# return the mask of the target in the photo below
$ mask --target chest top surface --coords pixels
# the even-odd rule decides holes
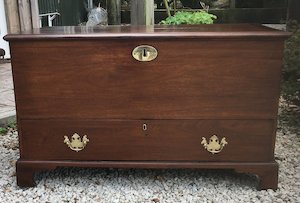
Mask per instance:
[[[9,34],[4,38],[8,41],[23,40],[59,39],[79,39],[124,38],[263,38],[267,39],[282,38],[287,38],[290,34],[287,32],[277,30],[256,24],[216,24],[212,25],[187,25],[167,26],[163,25],[147,26],[132,26],[128,25],[120,26],[100,26],[96,27],[72,26],[51,27],[18,32]]]

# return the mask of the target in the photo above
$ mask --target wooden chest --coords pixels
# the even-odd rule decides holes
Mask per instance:
[[[278,105],[280,77],[284,43],[288,33],[256,25],[204,25],[200,26],[147,27],[113,26],[92,28],[82,27],[63,27],[39,29],[27,32],[11,34],[4,38],[10,42],[15,90],[20,149],[20,158],[17,163],[17,182],[19,186],[34,186],[33,175],[37,171],[69,166],[84,167],[149,168],[217,168],[232,169],[241,172],[257,174],[260,178],[259,189],[277,188],[278,166],[274,159],[274,152]]]

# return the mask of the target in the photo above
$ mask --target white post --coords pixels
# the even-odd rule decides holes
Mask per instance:
[[[131,24],[134,25],[154,25],[154,1],[152,0],[132,0],[131,3]]]
[[[48,15],[48,27],[52,27],[52,24],[51,15]]]
[[[43,17],[47,17],[48,25],[48,27],[52,27],[53,25],[53,21],[56,17],[57,16],[61,14],[57,12],[53,12],[55,13],[49,13],[41,14],[39,15],[40,23],[40,27],[42,27],[42,19]]]
[[[22,32],[23,31],[32,29],[32,25],[31,10],[30,4],[29,0],[18,0],[19,9],[20,23]]]
[[[4,41],[3,38],[7,33],[7,23],[5,13],[4,4],[4,0],[0,0],[0,48],[4,49],[6,53],[4,57],[5,58],[10,58],[10,55],[9,46],[8,42]]]
[[[12,1],[6,0],[4,1],[5,7],[5,8],[8,32],[13,33],[11,32],[16,32],[20,31],[20,21],[18,7],[18,2],[16,0]],[[1,13],[3,13],[2,11]]]
[[[51,27],[53,26],[53,21],[56,17],[58,14],[54,13],[53,15],[48,15],[48,26]]]
[[[30,0],[31,4],[31,11],[32,23],[32,27],[35,28],[39,28],[40,26],[39,11],[38,0]]]

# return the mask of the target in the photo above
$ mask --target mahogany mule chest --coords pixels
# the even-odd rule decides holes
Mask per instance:
[[[259,178],[258,189],[277,189],[278,175],[278,166],[274,159],[274,153],[280,78],[284,41],[290,34],[257,25],[201,25],[197,26],[165,26],[143,27],[119,26],[89,27],[64,27],[46,28],[10,34],[5,37],[10,43],[17,112],[17,120],[19,136],[20,158],[17,162],[17,185],[22,186],[34,186],[34,174],[39,171],[71,166],[75,167],[156,168],[208,168],[233,169],[238,172],[256,174]]]

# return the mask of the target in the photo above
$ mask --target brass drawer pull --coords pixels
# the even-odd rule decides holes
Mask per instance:
[[[82,139],[76,132],[71,138],[71,142],[68,137],[69,136],[64,136],[64,143],[72,150],[78,152],[84,149],[88,142],[89,142],[89,138],[88,140],[87,135],[84,135]]]
[[[143,62],[148,62],[154,60],[158,56],[158,52],[157,52],[156,48],[153,47],[148,45],[141,45],[137,47],[132,51],[132,56],[137,60]]]
[[[205,137],[202,137],[202,141],[201,143],[207,151],[211,152],[213,154],[220,153],[226,144],[228,144],[228,142],[227,142],[225,137],[222,138],[220,143],[218,136],[214,135],[209,139],[209,141],[208,143]]]

